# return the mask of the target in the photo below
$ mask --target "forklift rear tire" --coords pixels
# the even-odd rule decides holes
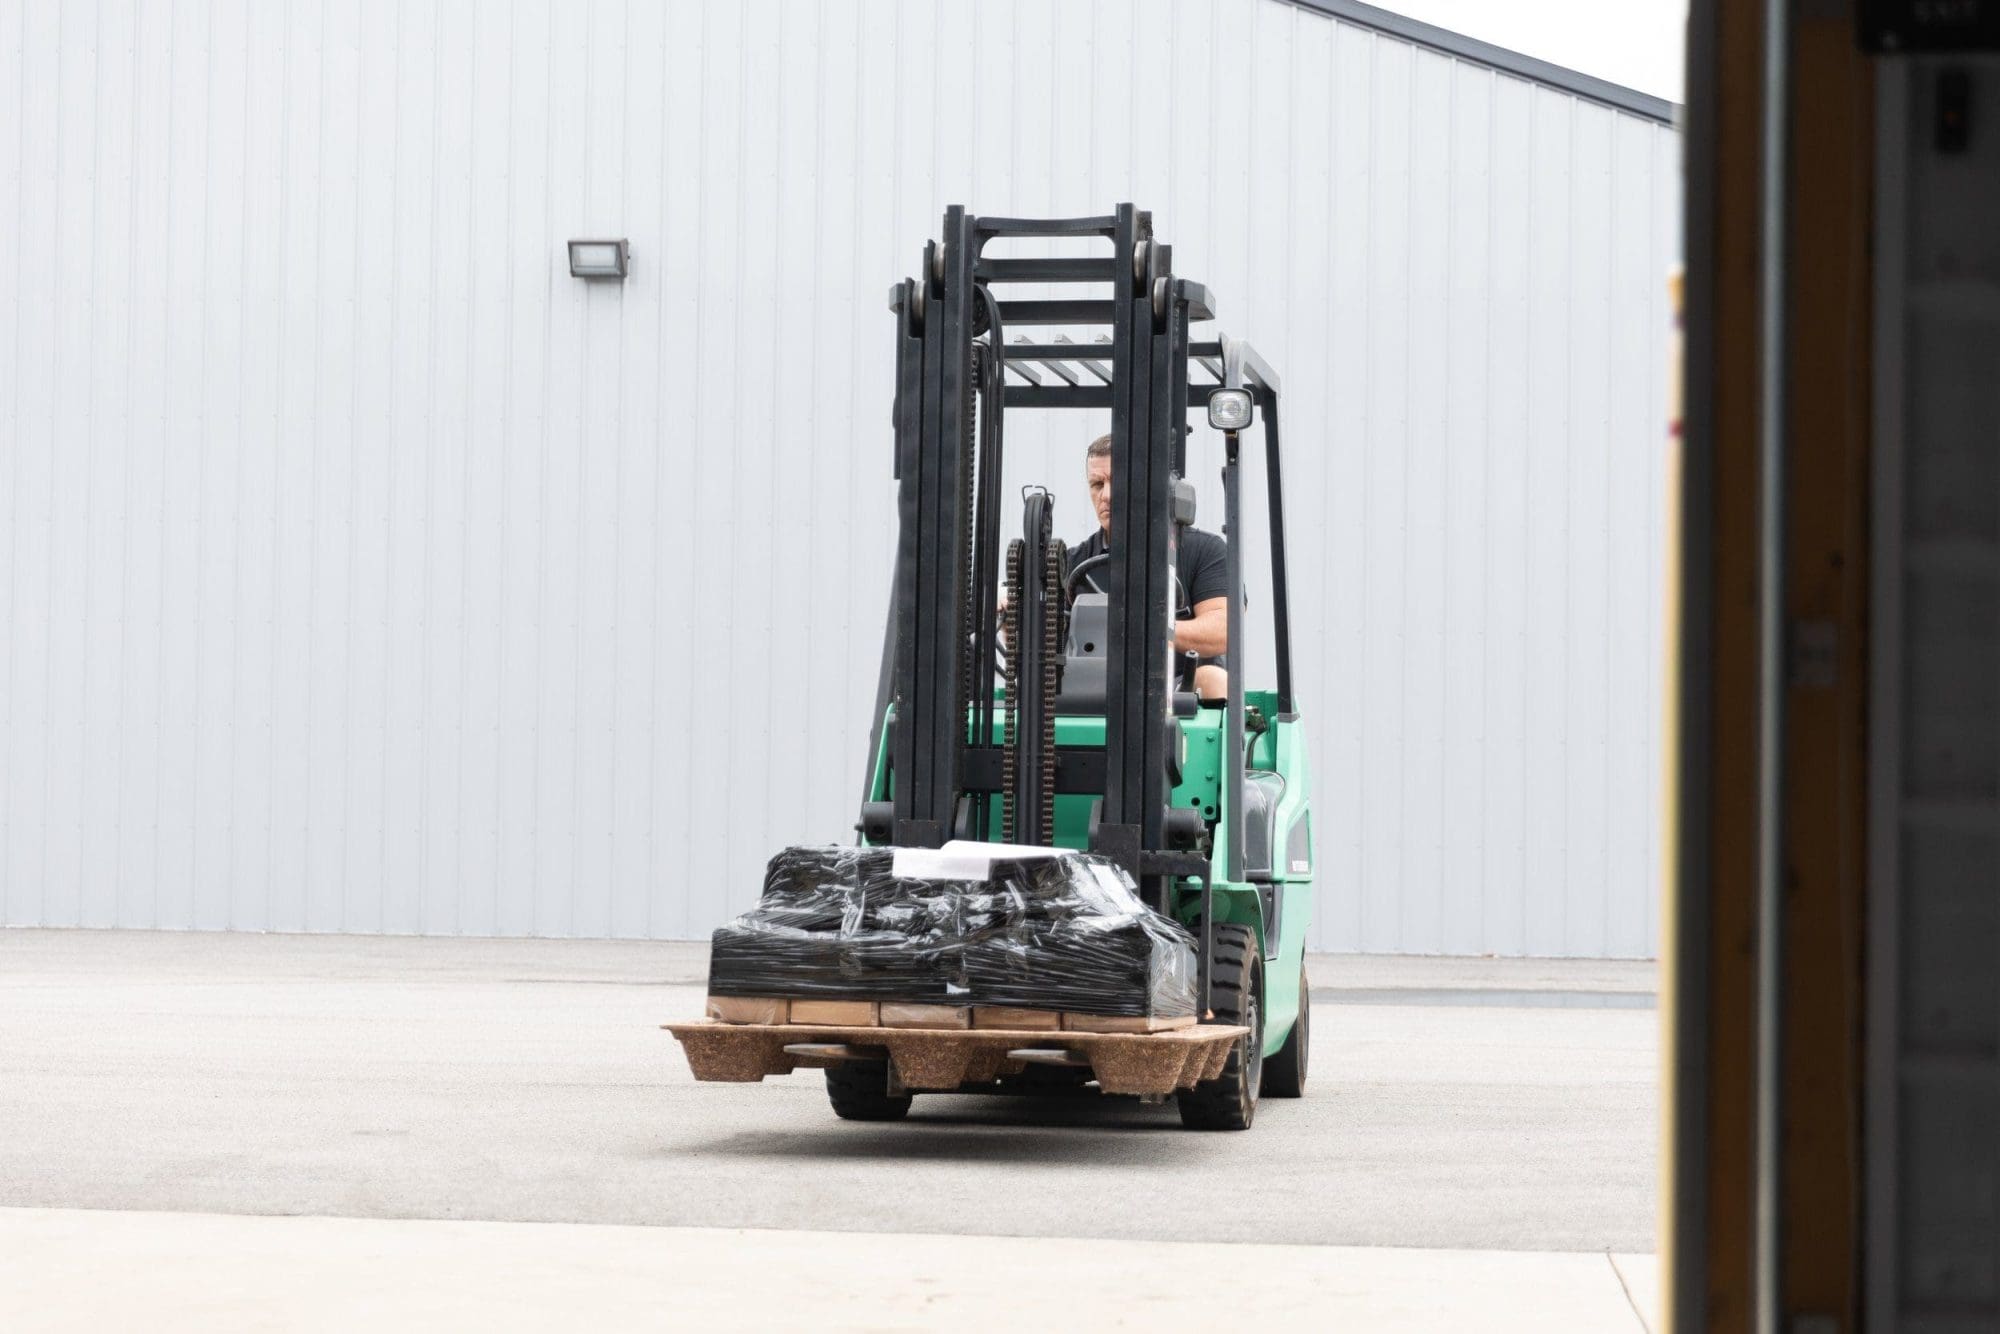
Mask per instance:
[[[1183,1126],[1192,1129],[1245,1130],[1253,1123],[1263,1063],[1262,984],[1261,959],[1254,930],[1240,924],[1227,923],[1215,925],[1211,966],[1211,1023],[1247,1026],[1251,1031],[1233,1046],[1221,1076],[1180,1092],[1177,1099]]]
[[[892,1096],[887,1091],[887,1064],[849,1061],[825,1070],[829,1100],[836,1115],[843,1119],[862,1121],[890,1121],[902,1119],[909,1112],[913,1100],[910,1095]]]
[[[1266,1097],[1295,1098],[1303,1096],[1308,1070],[1310,1031],[1310,997],[1307,979],[1302,965],[1300,976],[1298,1014],[1290,1033],[1281,1049],[1264,1064],[1261,1095]]]

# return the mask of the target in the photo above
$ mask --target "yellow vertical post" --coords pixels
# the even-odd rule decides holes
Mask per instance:
[[[1685,434],[1682,443],[1681,585],[1677,672],[1669,687],[1688,706],[1677,718],[1669,913],[1675,921],[1663,970],[1676,980],[1665,1010],[1673,1068],[1668,1152],[1665,1310],[1671,1330],[1749,1330],[1754,1314],[1756,893],[1758,836],[1759,604],[1758,354],[1763,44],[1762,6],[1696,0],[1690,24],[1687,142]]]
[[[1668,1328],[1673,1328],[1671,1275],[1675,1272],[1674,1181],[1675,1112],[1679,1088],[1674,1030],[1679,1012],[1679,995],[1673,962],[1678,956],[1677,870],[1679,862],[1677,839],[1680,754],[1676,744],[1662,745],[1662,771],[1660,776],[1662,884],[1665,898],[1662,910],[1661,1027],[1661,1133],[1657,1232],[1662,1273],[1661,1309],[1667,1313]],[[1679,736],[1682,597],[1683,448],[1684,273],[1677,268],[1667,279],[1675,327],[1670,354],[1666,447],[1668,459],[1664,612],[1662,736],[1670,739]]]
[[[1689,140],[1686,431],[1679,450],[1677,531],[1700,543],[1673,558],[1690,582],[1672,589],[1675,664],[1698,684],[1683,715],[1678,685],[1670,683],[1667,726],[1678,740],[1666,786],[1669,858],[1663,1014],[1669,1028],[1662,1247],[1668,1329],[1748,1331],[1755,1321],[1756,1063],[1759,644],[1758,393],[1759,133],[1765,89],[1760,6],[1696,0],[1688,101],[1701,114]],[[1858,1329],[1861,1232],[1862,948],[1866,889],[1868,578],[1874,101],[1870,64],[1855,48],[1852,0],[1797,14],[1790,33],[1792,85],[1785,374],[1788,430],[1782,608],[1786,651],[1781,930],[1784,934],[1781,1179],[1783,1321],[1822,1316],[1834,1331]]]
[[[1871,456],[1873,88],[1869,59],[1857,48],[1855,16],[1841,5],[1795,16],[1790,251],[1794,275],[1788,313],[1789,457],[1785,601],[1791,668],[1785,694],[1787,716],[1784,869],[1785,1002],[1782,1212],[1789,1221],[1780,1258],[1781,1285],[1789,1314],[1829,1317],[1841,1332],[1858,1328],[1864,1008],[1861,988],[1867,817],[1868,524]]]

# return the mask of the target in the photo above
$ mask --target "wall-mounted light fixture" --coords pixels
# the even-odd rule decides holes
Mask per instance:
[[[613,240],[572,240],[568,242],[569,266],[573,276],[585,279],[605,279],[621,281],[626,277],[629,257],[629,245],[625,238]]]

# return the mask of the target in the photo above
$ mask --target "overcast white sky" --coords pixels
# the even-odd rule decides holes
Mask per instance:
[[[1483,0],[1369,0],[1377,6],[1677,102],[1683,101],[1683,52],[1687,0]]]

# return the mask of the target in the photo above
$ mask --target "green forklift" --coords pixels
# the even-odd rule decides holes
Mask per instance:
[[[1291,667],[1277,374],[1247,343],[1222,336],[1196,342],[1190,330],[1214,319],[1215,303],[1202,284],[1177,275],[1147,212],[1125,203],[1108,216],[1052,219],[981,217],[951,206],[915,277],[891,289],[896,328],[895,465],[901,527],[858,833],[864,844],[922,849],[970,840],[1090,851],[1121,866],[1149,906],[1187,926],[1197,940],[1198,1009],[1206,1022],[1245,1028],[1220,1074],[1174,1095],[1187,1127],[1247,1129],[1260,1096],[1300,1097],[1307,1081],[1310,1012],[1303,954],[1314,903],[1309,764]],[[1109,410],[1113,493],[1108,551],[1071,569],[1046,489],[1003,495],[1007,414],[1025,410]],[[1191,690],[1192,661],[1172,650],[1178,537],[1195,519],[1194,489],[1186,478],[1191,411],[1221,435],[1227,567],[1227,699],[1201,700]],[[1246,654],[1239,439],[1262,424],[1275,683],[1251,683]],[[886,1066],[851,1060],[826,1070],[835,1111],[862,1118],[901,1115],[909,1097]],[[1064,238],[1079,257],[1010,257],[1002,242]],[[1077,295],[1058,299],[1008,297],[1024,285]],[[1038,1071],[1023,1091],[1052,1090],[1062,1072]]]

